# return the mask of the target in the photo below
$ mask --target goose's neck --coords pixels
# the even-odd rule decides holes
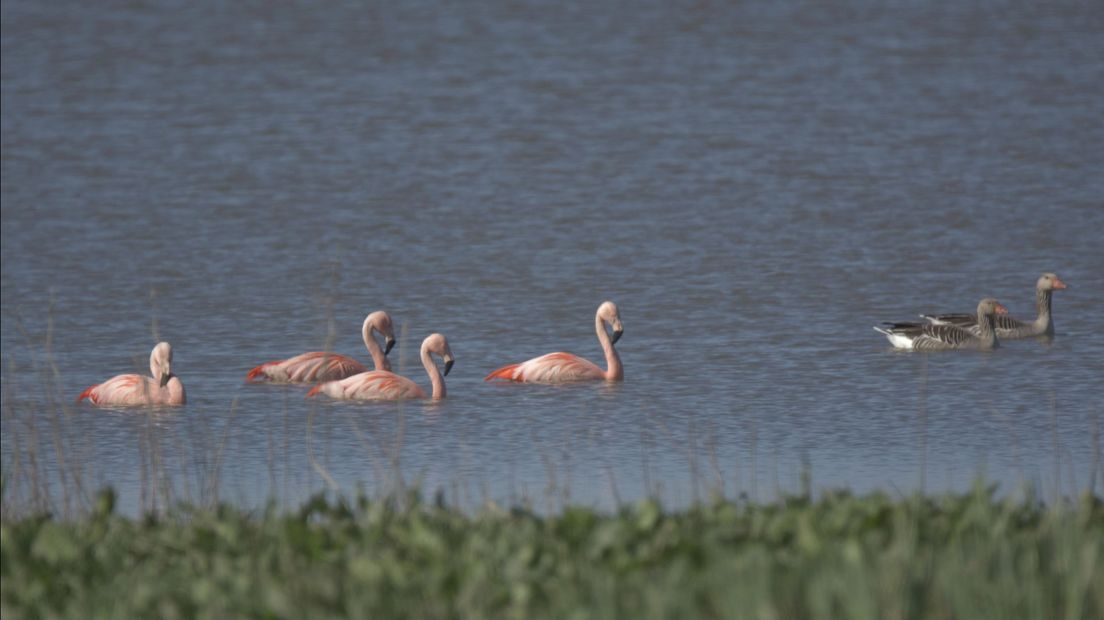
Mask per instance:
[[[995,314],[992,313],[986,314],[979,312],[977,319],[979,328],[979,337],[984,344],[988,347],[994,348],[999,346],[995,332]]]
[[[620,358],[605,328],[605,323],[599,314],[595,321],[597,337],[602,347],[607,362],[606,379],[610,381],[623,380],[623,370]]]
[[[382,370],[391,371],[390,363],[380,347],[373,334],[373,328],[370,324],[365,323],[362,334],[364,342],[372,358],[375,370]]]
[[[1041,333],[1049,334],[1053,334],[1054,329],[1051,317],[1052,289],[1037,289],[1036,295],[1037,317],[1035,324]]]
[[[437,400],[445,398],[446,394],[446,389],[444,379],[434,360],[428,348],[421,351],[421,360],[431,381],[432,391],[432,399]]]

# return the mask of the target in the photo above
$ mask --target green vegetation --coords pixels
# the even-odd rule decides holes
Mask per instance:
[[[1104,505],[1093,495],[1055,509],[1031,500],[1002,499],[981,486],[968,494],[894,499],[878,494],[859,498],[843,491],[814,500],[799,496],[769,505],[727,501],[669,512],[648,501],[609,515],[578,507],[550,516],[490,507],[475,515],[434,504],[423,504],[413,495],[376,501],[315,498],[296,512],[269,510],[251,514],[229,506],[134,520],[114,513],[112,492],[103,492],[91,514],[72,522],[46,516],[5,519],[0,540],[3,617],[118,617],[427,618],[450,617],[644,618],[657,617],[836,618],[1104,618]]]

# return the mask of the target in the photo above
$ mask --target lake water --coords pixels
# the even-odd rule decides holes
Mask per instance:
[[[468,506],[490,499],[554,510],[568,500],[606,507],[652,494],[679,506],[716,492],[762,499],[797,490],[806,464],[814,487],[901,492],[965,488],[981,472],[1010,492],[1026,481],[1050,495],[1100,487],[1098,434],[1104,398],[1104,2],[840,3],[381,3],[5,2],[2,9],[2,249],[3,465],[9,506],[48,497],[55,507],[111,483],[132,512],[172,497],[259,502],[271,494],[293,504],[320,490],[384,492],[401,480]],[[242,384],[246,371],[262,362],[326,347],[367,360],[358,329],[367,312],[388,309],[400,329],[395,368],[426,386],[417,345],[432,330],[447,334],[456,359],[443,403],[351,404],[304,400],[304,388]],[[1034,314],[1034,280],[1052,270],[1071,286],[1055,295],[1056,339],[1010,342],[993,353],[896,354],[871,325],[930,311],[970,311],[983,296],[996,296],[1018,317]],[[602,361],[592,321],[605,298],[622,308],[624,384],[557,386],[495,385],[481,379],[496,367],[561,349]],[[180,409],[151,413],[70,404],[81,389],[121,372],[145,371],[156,340],[169,340],[190,401]]]

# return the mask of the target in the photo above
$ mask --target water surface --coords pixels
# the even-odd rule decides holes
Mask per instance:
[[[159,477],[183,495],[259,501],[271,494],[293,503],[321,489],[382,491],[402,480],[461,503],[529,501],[552,509],[568,499],[606,507],[654,493],[676,506],[718,491],[765,499],[795,488],[806,463],[815,488],[934,490],[965,487],[981,471],[1010,490],[1024,482],[1071,494],[1093,481],[1103,395],[1104,177],[1104,6],[1098,3],[927,5],[868,3],[588,3],[390,4],[40,3],[15,0],[2,5],[2,300],[4,472],[21,502],[46,485],[55,499],[109,482],[120,488],[124,507],[149,506]],[[425,386],[417,345],[431,331],[446,333],[457,359],[442,403],[352,404],[305,401],[302,388],[242,384],[253,365],[324,347],[367,359],[358,331],[365,314],[387,309],[402,328],[393,363]],[[893,352],[871,325],[930,311],[967,311],[992,294],[1018,315],[1033,315],[1033,282],[1042,271],[1056,271],[1071,287],[1055,295],[1056,339],[1011,343],[992,353],[904,354]],[[482,376],[501,365],[561,349],[600,360],[592,316],[604,298],[620,304],[624,384],[544,387],[484,384]],[[120,372],[145,371],[149,350],[159,338],[173,342],[174,367],[188,389],[188,406],[154,415],[69,404],[83,388]]]

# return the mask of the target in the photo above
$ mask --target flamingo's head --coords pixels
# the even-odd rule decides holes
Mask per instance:
[[[172,359],[172,348],[169,343],[164,341],[158,343],[151,352],[150,363],[151,374],[159,383],[160,387],[165,387],[172,375],[171,365]]]
[[[384,348],[384,355],[388,355],[396,343],[393,328],[392,320],[388,313],[384,311],[377,311],[368,315],[365,320],[364,329],[366,339],[372,337],[370,332],[374,331],[382,335],[385,339]]]
[[[611,342],[615,343],[619,340],[623,333],[623,328],[617,305],[611,301],[604,301],[600,306],[597,313],[599,319],[612,328],[612,333]]]
[[[421,349],[422,355],[435,354],[442,358],[444,362],[444,370],[443,374],[447,376],[451,369],[455,361],[448,343],[444,335],[437,333],[433,333],[424,340]]]
[[[1060,290],[1068,288],[1067,284],[1062,281],[1055,273],[1043,273],[1037,281],[1037,289],[1042,290]]]

